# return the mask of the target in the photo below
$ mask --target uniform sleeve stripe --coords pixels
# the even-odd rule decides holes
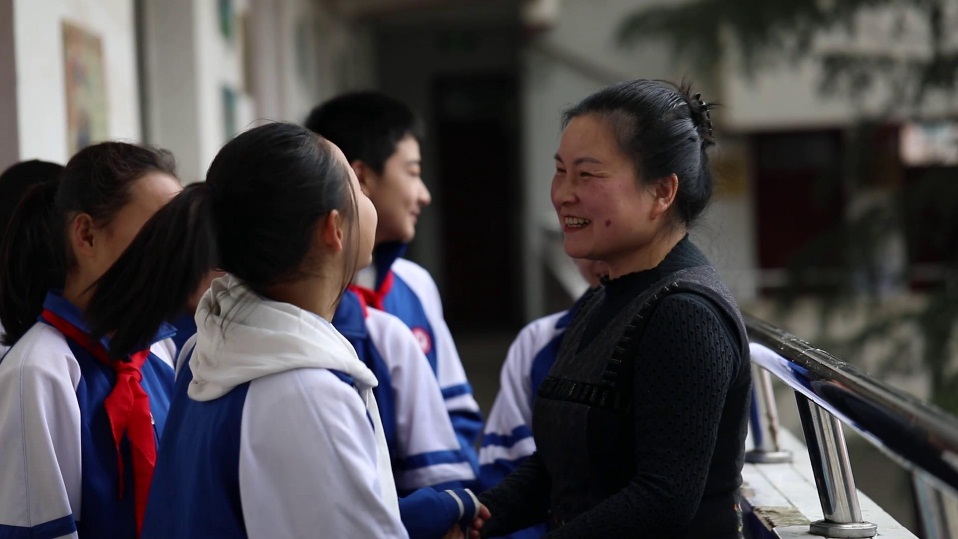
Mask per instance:
[[[502,435],[494,433],[487,433],[483,436],[482,447],[496,446],[508,448],[512,447],[517,443],[527,438],[533,437],[533,433],[529,427],[525,425],[521,425],[513,429],[509,435]]]
[[[446,400],[467,394],[472,394],[472,389],[469,383],[462,384],[446,387],[441,390],[443,398]]]
[[[456,502],[458,507],[459,513],[459,518],[463,517],[465,509],[462,499],[453,491],[449,490],[444,491],[451,496]]]
[[[0,539],[52,539],[63,536],[72,534],[77,531],[75,519],[72,514],[31,527],[26,527],[6,525],[0,524]]]
[[[456,450],[444,450],[439,451],[424,453],[409,456],[401,460],[400,467],[406,470],[431,466],[442,464],[453,464],[468,461],[467,457],[460,451]]]

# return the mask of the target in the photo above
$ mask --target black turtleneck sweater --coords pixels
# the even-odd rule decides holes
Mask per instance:
[[[610,412],[589,407],[585,420],[564,420],[590,404],[563,402],[563,393],[539,394],[535,412],[548,412],[532,418],[538,451],[503,482],[479,497],[493,514],[482,533],[487,536],[501,535],[544,520],[553,524],[549,537],[740,537],[740,515],[736,508],[746,433],[750,379],[747,350],[739,336],[737,308],[721,305],[699,293],[680,291],[657,300],[641,330],[632,338],[617,341],[631,370],[629,395],[633,402],[626,412]],[[609,280],[580,314],[581,336],[577,345],[564,340],[563,345],[576,346],[576,361],[609,362],[609,357],[589,357],[590,342],[609,337],[603,330],[626,312],[649,287],[680,270],[709,265],[706,257],[685,237],[656,268]],[[585,440],[586,448],[573,464],[560,466],[566,441]],[[578,486],[567,468],[583,466],[590,479]],[[577,499],[576,491],[588,492]],[[581,477],[581,469],[572,474]]]

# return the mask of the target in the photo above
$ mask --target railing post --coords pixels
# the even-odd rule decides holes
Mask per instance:
[[[928,481],[927,476],[921,472],[914,472],[912,476],[917,506],[922,527],[923,535],[926,539],[947,539],[958,536],[958,507],[954,498],[944,496],[941,491]]]
[[[778,441],[779,423],[770,373],[753,362],[752,366],[753,396],[750,421],[755,448],[745,453],[745,461],[752,463],[783,463],[792,461],[792,452],[780,449]]]
[[[796,399],[814,475],[824,516],[823,520],[809,524],[809,533],[832,538],[861,538],[874,537],[877,533],[877,526],[862,520],[855,483],[849,460],[841,423],[839,420],[797,391]]]

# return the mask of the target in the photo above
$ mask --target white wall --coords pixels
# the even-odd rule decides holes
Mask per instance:
[[[144,5],[144,20],[147,93],[146,113],[148,117],[147,140],[151,143],[171,150],[177,158],[180,177],[184,183],[202,180],[212,159],[227,139],[223,98],[223,87],[234,89],[238,99],[236,106],[236,129],[241,130],[254,120],[253,107],[246,92],[243,60],[244,26],[241,22],[249,7],[245,1],[234,1],[235,18],[233,38],[229,41],[221,34],[218,7],[216,0],[145,0]]]
[[[67,21],[100,35],[102,41],[105,83],[107,98],[109,138],[136,140],[141,138],[132,0],[14,0],[13,4],[20,159],[38,158],[64,163],[68,158],[62,22]]]
[[[186,182],[202,180],[210,163],[229,136],[225,127],[223,88],[227,87],[237,91],[236,128],[239,132],[262,120],[301,122],[314,105],[351,85],[363,82],[371,71],[371,58],[361,32],[356,32],[341,19],[324,9],[322,4],[309,0],[233,0],[236,16],[234,38],[226,39],[220,31],[218,6],[216,0],[144,0],[148,91],[147,113],[149,117],[147,138],[150,142],[169,149],[177,156],[181,178]]]
[[[347,89],[371,86],[373,79],[372,46],[368,32],[326,9],[323,4],[307,0],[250,0],[250,75],[251,87],[249,91],[255,100],[256,118],[302,122],[311,109],[321,102]]]

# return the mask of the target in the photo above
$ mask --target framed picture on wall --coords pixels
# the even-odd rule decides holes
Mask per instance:
[[[67,115],[68,153],[72,155],[89,144],[108,138],[108,110],[106,90],[102,41],[99,35],[68,22],[63,22],[62,29],[64,52],[64,73]]]

